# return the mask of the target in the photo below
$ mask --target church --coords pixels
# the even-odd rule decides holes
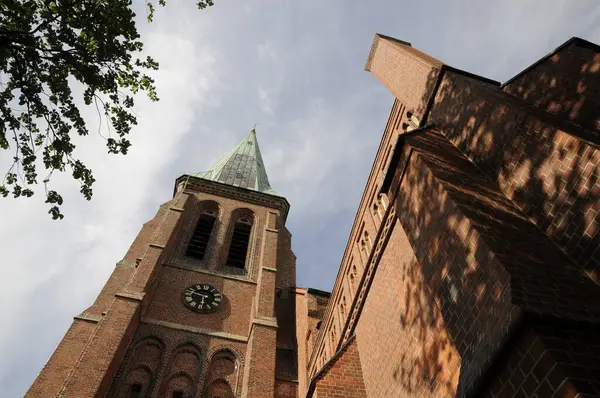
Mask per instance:
[[[574,37],[503,84],[453,67],[412,47],[409,43],[376,33],[365,67],[396,97],[357,212],[331,293],[296,286],[295,257],[286,221],[291,204],[270,185],[254,129],[208,171],[183,175],[175,181],[173,195],[144,226],[94,302],[77,317],[25,396],[30,397],[210,398],[453,397],[600,397],[600,46]]]

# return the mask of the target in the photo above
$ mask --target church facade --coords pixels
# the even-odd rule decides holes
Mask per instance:
[[[270,187],[254,130],[207,172],[181,176],[175,183],[174,195],[143,228],[93,304],[78,316],[28,392],[27,397],[223,398],[244,397],[600,397],[600,47],[575,37],[504,84],[451,67],[397,39],[376,34],[366,66],[393,94],[395,99],[331,293],[296,286],[291,236],[285,225],[290,203]]]

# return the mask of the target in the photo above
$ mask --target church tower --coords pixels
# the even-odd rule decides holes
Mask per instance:
[[[206,172],[184,175],[176,180],[173,198],[161,206],[153,219],[145,223],[126,255],[117,265],[110,278],[94,303],[75,318],[65,336],[27,393],[26,397],[117,397],[121,398],[164,397],[170,398],[297,397],[297,354],[294,317],[295,257],[291,249],[291,236],[285,226],[290,203],[271,188],[253,129],[237,146]]]

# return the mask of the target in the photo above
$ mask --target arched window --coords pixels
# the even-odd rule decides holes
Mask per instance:
[[[202,349],[192,342],[187,342],[178,346],[171,351],[169,363],[164,373],[163,381],[158,396],[168,398],[193,398],[195,389],[198,384],[202,368]]]
[[[349,274],[350,286],[353,294],[356,288],[356,272],[357,274],[356,265],[355,267],[354,263],[350,269]]]
[[[206,397],[209,398],[234,398],[233,392],[231,388],[227,382],[220,380],[218,380],[210,384]]]
[[[230,350],[221,350],[212,356],[206,381],[207,387],[203,396],[205,398],[233,398],[234,394],[231,388],[232,383],[235,383],[238,366],[235,355]]]
[[[365,240],[363,239],[361,239],[360,244],[360,250],[361,258],[363,263],[363,267],[367,265],[366,264],[368,259],[368,254]]]
[[[364,239],[366,247],[368,252],[370,252],[373,246],[372,247],[372,242],[370,237],[367,231],[364,231]]]
[[[187,249],[186,256],[198,259],[199,260],[204,260],[208,247],[209,242],[218,213],[216,209],[212,208],[208,208],[203,210],[199,218]]]
[[[230,244],[227,256],[226,265],[234,268],[244,269],[246,264],[246,260],[249,248],[250,239],[252,228],[252,218],[246,215],[242,215],[237,217],[232,217],[233,227]]]
[[[129,397],[130,398],[139,398],[142,390],[142,385],[138,383],[132,385],[130,390]]]
[[[330,336],[331,340],[331,350],[333,354],[335,351],[335,346],[337,331],[336,333],[336,328],[334,324],[332,324],[331,332]]]
[[[154,336],[145,336],[133,344],[133,348],[126,356],[128,357],[126,366],[123,370],[123,377],[115,387],[116,390],[114,396],[118,397],[137,398],[141,398],[150,395],[154,386],[155,376],[161,368],[165,344],[162,340]]]

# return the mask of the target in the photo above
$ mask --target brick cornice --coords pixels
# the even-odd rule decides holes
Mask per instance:
[[[324,376],[325,372],[329,366],[333,364],[344,351],[355,339],[355,334],[352,334],[339,348],[331,357],[315,374],[310,380],[306,398],[311,398],[313,393],[316,385],[316,382]]]
[[[176,268],[188,271],[200,273],[219,277],[240,282],[245,283],[256,285],[257,282],[241,277],[227,274],[216,271],[204,269],[193,268],[175,264],[171,263],[164,263],[164,267],[165,266]]]
[[[123,299],[135,301],[141,301],[143,300],[144,294],[143,293],[133,292],[127,292],[123,291],[115,294],[115,297],[121,298]]]
[[[75,316],[74,319],[77,320],[93,323],[99,323],[102,318],[102,316],[91,314],[84,312],[79,315]]]
[[[263,193],[243,188],[228,185],[188,175],[183,175],[176,180],[174,193],[181,189],[187,193],[194,194],[198,192],[202,192],[224,197],[275,209],[280,210],[282,216],[284,221],[286,220],[290,205],[288,201],[283,197]]]
[[[212,329],[195,327],[176,323],[172,322],[164,321],[152,318],[142,317],[141,322],[146,324],[165,327],[170,329],[189,332],[199,334],[235,341],[242,342],[247,342],[249,337],[224,332],[220,332]]]

